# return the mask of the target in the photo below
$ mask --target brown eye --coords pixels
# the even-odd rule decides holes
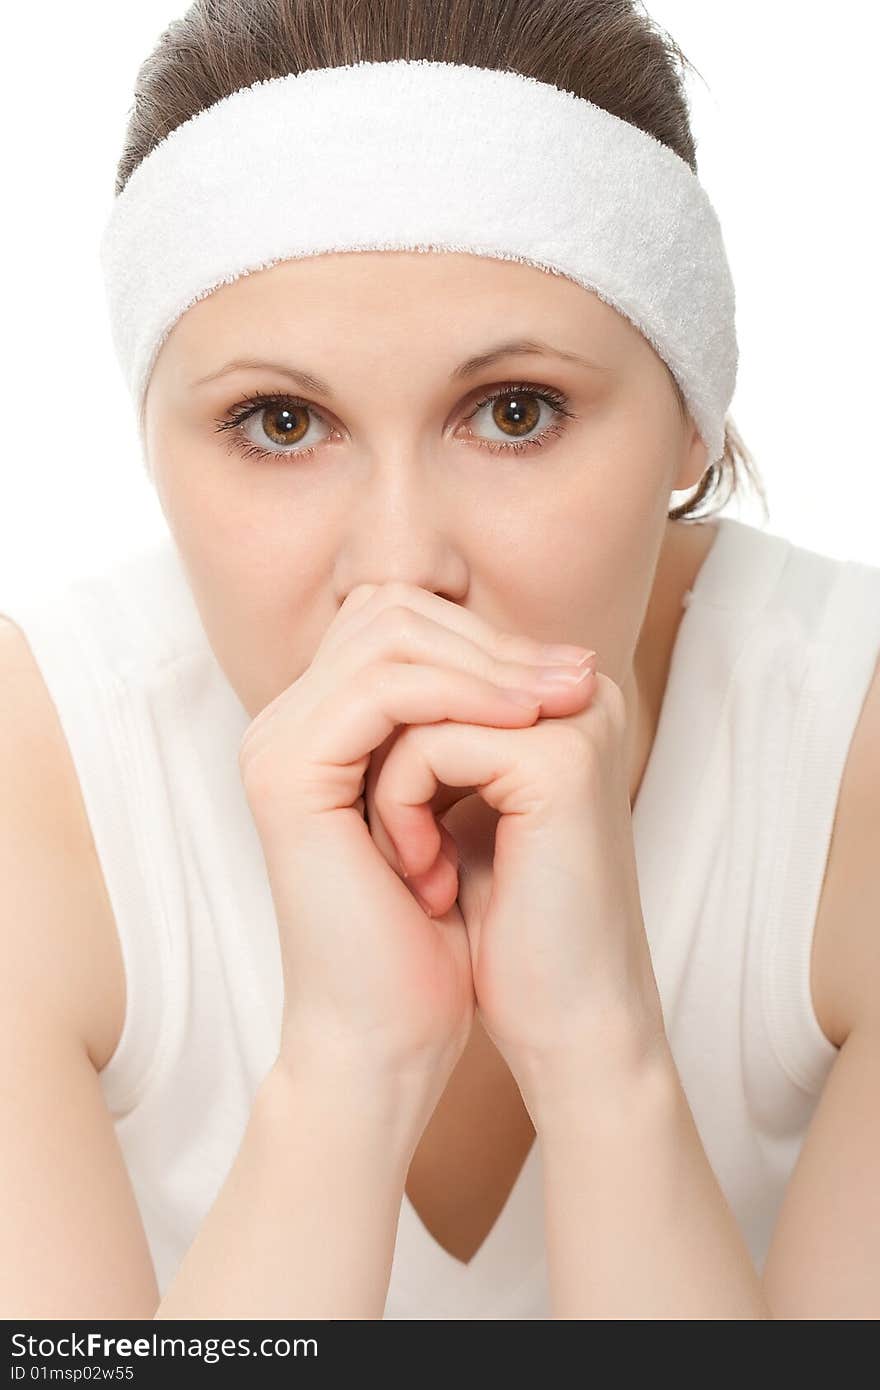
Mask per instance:
[[[231,428],[252,447],[244,452],[248,456],[259,456],[261,451],[267,457],[304,456],[310,453],[327,438],[331,428],[318,411],[305,402],[285,397],[270,399],[252,398],[242,411],[233,412],[224,428]],[[319,433],[314,433],[314,425]]]
[[[518,438],[531,432],[537,424],[541,414],[540,405],[535,397],[527,393],[519,392],[498,396],[492,404],[492,422],[509,437]]]
[[[489,448],[515,450],[542,444],[551,435],[561,433],[561,418],[571,415],[565,398],[558,393],[522,385],[512,385],[478,401],[468,418],[469,431],[477,442]],[[473,430],[473,424],[484,412],[488,412],[489,435]]]
[[[309,412],[307,407],[289,403],[266,407],[255,415],[264,434],[272,443],[280,445],[298,444],[307,432],[309,424]]]
[[[229,435],[230,451],[240,453],[242,457],[262,461],[286,460],[288,456],[299,460],[312,455],[332,432],[332,427],[317,408],[305,401],[285,394],[259,392],[233,404],[215,424],[216,431]],[[317,438],[312,432],[312,424],[319,426]]]

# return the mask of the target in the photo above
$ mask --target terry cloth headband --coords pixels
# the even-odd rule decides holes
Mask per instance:
[[[713,463],[723,457],[725,417],[736,382],[735,294],[718,219],[701,183],[687,163],[654,137],[571,92],[517,73],[442,62],[406,59],[317,69],[258,82],[214,103],[169,132],[136,167],[114,204],[99,246],[114,347],[135,404],[143,446],[143,405],[153,364],[168,333],[187,308],[227,282],[288,259],[341,251],[398,250],[462,252],[520,262],[564,276],[593,291],[640,329],[675,377]]]

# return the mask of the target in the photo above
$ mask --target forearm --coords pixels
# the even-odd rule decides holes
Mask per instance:
[[[409,1122],[407,1099],[378,1086],[311,1076],[300,1079],[273,1068],[257,1094],[243,1141],[225,1182],[157,1310],[155,1318],[382,1319],[405,1180],[416,1137]]]
[[[607,1065],[598,1076],[595,1060],[565,1078],[544,1079],[545,1100],[535,1102],[535,1124],[542,1147],[548,1270],[554,1318],[567,1319],[763,1319],[771,1317],[749,1250],[704,1151],[671,1054],[666,1051],[661,1058],[638,1067]]]

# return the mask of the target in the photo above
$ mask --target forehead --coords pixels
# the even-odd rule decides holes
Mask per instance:
[[[463,347],[473,334],[483,337],[488,320],[496,330],[502,321],[507,336],[546,335],[551,327],[573,333],[582,347],[601,341],[611,348],[624,341],[632,325],[594,292],[565,277],[525,263],[466,253],[400,251],[368,251],[323,254],[284,261],[218,287],[182,314],[167,342],[186,355],[208,343],[213,351],[222,349],[220,339],[244,335],[254,338],[253,348],[266,347],[265,336],[299,330],[340,342],[340,335],[399,334],[404,341],[414,332],[423,345],[445,329],[452,330]]]

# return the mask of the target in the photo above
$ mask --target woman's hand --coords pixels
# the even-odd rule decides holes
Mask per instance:
[[[462,916],[469,938],[475,993],[483,1024],[519,1082],[526,1100],[532,1077],[566,1068],[587,1049],[630,1047],[634,1059],[665,1040],[662,1011],[643,923],[634,849],[626,751],[626,705],[621,690],[612,680],[598,673],[564,693],[544,698],[541,719],[516,728],[484,727],[452,716],[441,722],[402,729],[367,781],[367,806],[372,834],[436,918],[455,925]],[[414,609],[460,624],[464,615],[453,605],[413,587],[408,598]],[[534,643],[506,634],[497,648],[526,660]],[[495,819],[494,862],[487,864],[484,843]],[[483,805],[473,812],[473,800],[445,816],[450,807],[476,792]]]
[[[435,1104],[466,1043],[475,1007],[468,941],[461,915],[450,911],[442,921],[429,919],[374,841],[364,818],[364,781],[372,753],[393,746],[395,733],[453,719],[460,728],[520,729],[537,717],[538,696],[526,707],[505,697],[502,688],[533,684],[534,668],[490,650],[485,628],[453,605],[437,599],[432,615],[403,603],[401,586],[359,586],[344,602],[307,670],[260,713],[246,731],[238,754],[242,781],[264,852],[280,933],[284,983],[282,1055],[300,1066],[340,1064],[370,1079],[380,1073],[424,1079]]]

